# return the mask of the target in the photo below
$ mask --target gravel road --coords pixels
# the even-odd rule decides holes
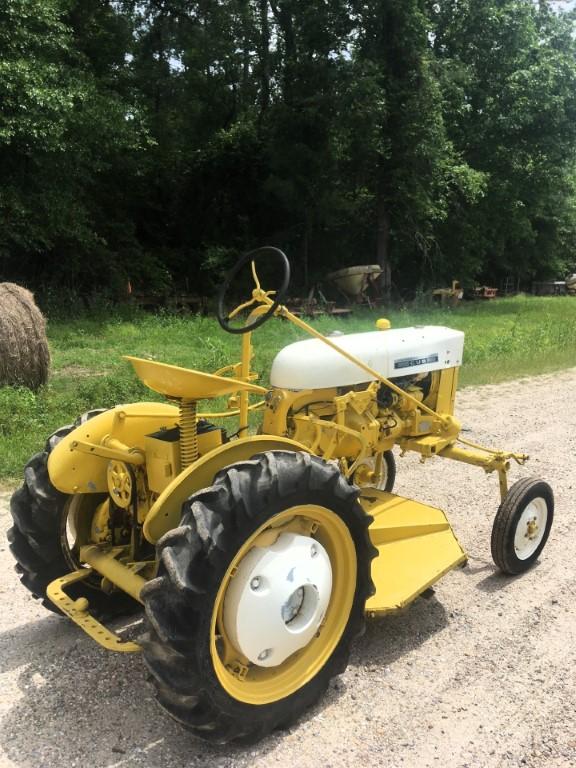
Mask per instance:
[[[556,494],[556,515],[552,534],[540,562],[522,578],[501,577],[490,560],[490,529],[498,501],[497,480],[476,469],[437,458],[421,467],[414,456],[399,460],[397,492],[445,508],[460,540],[470,555],[469,567],[446,575],[430,599],[420,599],[402,612],[369,623],[365,636],[357,642],[347,672],[334,682],[327,696],[300,724],[251,748],[210,748],[194,739],[157,709],[138,657],[105,653],[72,624],[48,614],[19,585],[3,533],[9,525],[8,494],[0,495],[0,767],[53,768],[77,766],[173,768],[286,766],[292,768],[385,765],[389,768],[524,766],[554,768],[576,765],[576,616],[574,608],[576,533],[574,499],[576,484],[576,411],[573,406],[576,370],[460,392],[457,413],[467,427],[464,437],[532,454],[528,467],[513,469],[513,477],[539,475],[551,482]]]

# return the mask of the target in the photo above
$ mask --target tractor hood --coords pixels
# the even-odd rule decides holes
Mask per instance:
[[[461,365],[464,341],[464,333],[444,327],[434,326],[417,326],[408,328],[383,330],[329,337],[331,341],[376,371],[382,376],[389,379],[455,367]],[[371,380],[367,373],[318,339],[311,339],[291,344],[282,349],[275,358],[271,371],[271,383],[273,387],[295,390],[316,389],[356,385]]]

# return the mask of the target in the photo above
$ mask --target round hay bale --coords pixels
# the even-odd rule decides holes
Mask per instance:
[[[50,361],[45,319],[35,303],[32,293],[26,289],[13,283],[0,283],[0,385],[19,385],[35,389],[47,381]]]

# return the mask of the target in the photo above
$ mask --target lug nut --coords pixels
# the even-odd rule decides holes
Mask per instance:
[[[257,591],[260,586],[260,581],[261,583],[260,577],[255,577],[251,580],[250,584],[251,588],[253,591]]]
[[[316,557],[318,553],[318,549],[316,544],[312,544],[311,549],[311,556],[312,558]]]
[[[271,652],[271,649],[264,649],[258,656],[258,661],[263,661],[268,658]]]

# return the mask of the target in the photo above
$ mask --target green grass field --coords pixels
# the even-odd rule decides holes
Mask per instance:
[[[128,363],[120,359],[123,354],[146,356],[178,365],[212,371],[239,359],[240,338],[221,331],[215,319],[203,317],[156,316],[137,314],[127,318],[120,317],[84,318],[73,321],[51,321],[48,328],[52,354],[52,375],[48,385],[36,394],[23,389],[0,388],[0,479],[8,484],[20,477],[23,466],[30,455],[41,448],[46,437],[56,428],[71,421],[84,410],[139,400],[160,398],[140,384]],[[489,303],[467,303],[454,310],[430,309],[359,312],[349,319],[337,321],[329,317],[320,318],[313,324],[324,333],[335,329],[350,332],[373,329],[378,316],[388,316],[394,328],[416,324],[446,325],[466,332],[464,364],[461,374],[461,387],[547,372],[576,365],[576,298],[539,298],[518,296]],[[261,382],[266,383],[272,359],[281,346],[304,337],[303,333],[286,322],[274,318],[255,333],[255,356],[253,368],[261,373]]]

